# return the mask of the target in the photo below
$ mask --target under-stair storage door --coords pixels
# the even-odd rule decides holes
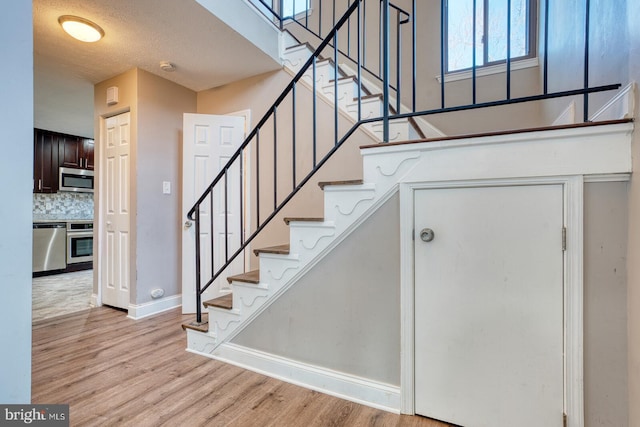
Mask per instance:
[[[130,288],[130,210],[130,112],[105,119],[104,136],[104,147],[102,159],[102,166],[104,182],[101,187],[102,195],[101,213],[104,219],[102,226],[102,235],[100,240],[102,247],[100,263],[102,276],[101,281],[102,303],[121,308],[128,308]]]
[[[195,243],[195,224],[187,219],[187,214],[194,204],[216,177],[244,141],[245,117],[196,114],[184,114],[183,125],[183,176],[182,209],[184,220],[182,247],[182,303],[183,313],[192,313],[196,312]],[[217,188],[213,195],[213,204],[210,198],[206,199],[200,209],[200,246],[202,287],[212,276],[212,262],[216,269],[225,264],[227,255],[233,254],[239,247],[242,223],[241,198],[247,191],[241,191],[240,163],[245,159],[240,158],[230,168],[227,174],[228,180],[226,203],[224,185]],[[229,290],[225,277],[244,272],[244,258],[241,254],[207,290],[203,297],[203,301],[217,297]],[[229,250],[224,250],[227,242]],[[225,230],[229,231],[225,239]]]
[[[418,414],[467,427],[489,426],[494,427],[559,427],[563,425],[563,223],[563,185],[522,185],[425,189],[415,191],[415,409]]]

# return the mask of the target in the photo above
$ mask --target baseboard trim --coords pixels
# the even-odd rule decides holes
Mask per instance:
[[[99,298],[98,294],[94,293],[93,292],[91,296],[90,303],[91,307],[97,307],[101,305],[99,302]]]
[[[157,314],[182,306],[182,299],[181,294],[175,295],[166,297],[146,303],[140,304],[139,305],[131,304],[128,307],[128,318],[135,320],[137,320]]]
[[[216,348],[212,353],[197,352],[191,349],[189,351],[265,375],[273,378],[367,406],[393,413],[400,414],[400,387],[378,382],[289,359],[230,343],[225,343]]]

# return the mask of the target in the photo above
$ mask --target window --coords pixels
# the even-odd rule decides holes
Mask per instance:
[[[506,61],[507,55],[507,40],[508,0],[476,0],[476,42],[473,46],[473,10],[474,0],[447,0],[446,11],[446,54],[445,65],[447,73],[471,68],[473,64],[473,53],[475,49],[477,67],[497,64]],[[511,0],[510,59],[514,60],[532,57],[534,53],[536,0]]]
[[[282,18],[290,18],[305,12],[310,9],[310,4],[311,0],[283,0],[282,5]]]

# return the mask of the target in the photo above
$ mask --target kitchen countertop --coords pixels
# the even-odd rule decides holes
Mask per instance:
[[[69,215],[47,214],[33,214],[33,222],[36,223],[66,222],[82,222],[93,221],[93,218],[89,217]]]

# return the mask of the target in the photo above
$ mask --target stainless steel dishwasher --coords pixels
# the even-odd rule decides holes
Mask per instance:
[[[56,222],[54,223],[33,223],[33,272],[37,272],[66,269],[66,222]]]

